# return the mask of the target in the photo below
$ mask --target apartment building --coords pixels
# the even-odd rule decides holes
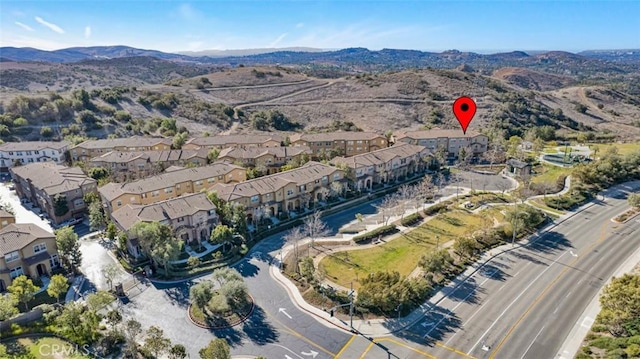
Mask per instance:
[[[356,190],[371,190],[374,185],[387,183],[412,174],[422,172],[428,168],[432,161],[432,154],[426,146],[413,145],[401,142],[396,145],[367,153],[349,157],[336,157],[330,162],[338,166],[347,166],[347,176],[351,185]]]
[[[0,209],[0,229],[2,229],[6,227],[11,224],[15,224],[15,216],[12,214],[3,209]]]
[[[93,140],[87,140],[71,148],[70,155],[72,161],[80,161],[85,162],[93,158],[112,151],[129,152],[152,151],[166,151],[171,149],[172,139],[166,138],[161,138],[132,136],[134,137]]]
[[[309,207],[311,203],[326,200],[332,190],[332,183],[336,182],[343,184],[345,176],[344,170],[317,162],[311,161],[298,168],[234,184],[215,184],[210,189],[216,191],[219,198],[225,201],[244,205],[247,210],[247,220],[255,220],[267,217],[277,217],[283,212],[287,213]]]
[[[236,164],[240,164],[245,167],[251,167],[260,169],[268,174],[280,172],[280,167],[291,161],[298,163],[306,162],[312,154],[311,149],[307,146],[297,146],[295,147],[259,147],[237,148],[239,147],[226,148],[219,152],[218,160]]]
[[[52,269],[58,267],[60,264],[56,246],[56,242],[55,235],[34,224],[21,223],[19,224],[11,224],[0,230],[0,293],[6,291],[7,287],[12,284],[13,279],[21,275],[25,275],[34,278],[38,278],[42,276],[49,276]]]
[[[401,142],[417,145],[426,146],[431,152],[435,153],[441,147],[446,149],[448,158],[456,158],[461,148],[470,148],[474,156],[478,156],[487,151],[488,143],[488,137],[475,131],[468,130],[465,136],[460,130],[449,130],[433,129],[435,130],[417,131],[411,131],[399,134],[395,138],[396,143]]]
[[[388,146],[388,142],[385,137],[376,133],[366,132],[326,132],[328,133],[305,134],[295,134],[289,137],[291,146],[306,146],[310,147],[315,158],[327,156],[333,156],[337,155],[344,156],[352,156],[384,148]]]
[[[50,161],[59,164],[65,163],[66,158],[66,154],[70,147],[71,143],[67,141],[61,141],[57,142],[53,141],[28,141],[24,142],[8,142],[0,145],[0,171],[6,171],[17,164],[22,165],[30,163],[45,162]]]
[[[285,139],[279,135],[260,135],[252,134],[250,135],[216,135],[205,137],[194,138],[187,141],[181,148],[191,150],[204,148],[209,149],[217,148],[221,150],[225,148],[232,147],[246,148],[255,147],[280,147]]]
[[[206,148],[199,150],[178,150],[133,152],[111,151],[99,156],[92,158],[88,163],[90,167],[102,167],[109,170],[114,180],[118,182],[143,178],[153,175],[160,174],[166,168],[173,166],[202,166],[208,164]]]
[[[109,183],[99,188],[98,191],[105,206],[106,211],[110,214],[128,204],[133,205],[145,205],[159,202],[186,194],[199,192],[207,189],[217,183],[226,183],[241,182],[246,180],[246,170],[241,166],[219,162],[200,167],[173,169],[162,174],[131,182],[123,183]]]
[[[87,207],[83,200],[84,195],[91,192],[97,192],[97,181],[85,175],[79,167],[68,167],[49,162],[40,162],[12,168],[11,171],[15,184],[16,191],[19,197],[27,200],[37,206],[50,217],[55,224],[74,218],[80,218],[85,214]],[[66,207],[67,211],[62,213],[59,208],[56,215],[56,201],[57,197],[64,202],[64,206],[58,208]]]
[[[147,205],[134,205],[128,204],[112,213],[113,220],[118,229],[129,234],[127,246],[130,253],[137,257],[141,255],[139,246],[135,236],[131,231],[134,225],[139,222],[157,222],[171,226],[176,236],[187,244],[195,241],[200,242],[208,240],[212,231],[219,222],[214,205],[207,197],[206,193],[187,194],[186,195]]]

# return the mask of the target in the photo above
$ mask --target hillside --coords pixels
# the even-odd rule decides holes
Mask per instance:
[[[122,136],[137,134],[163,134],[169,136],[188,130],[193,136],[204,133],[244,133],[259,130],[314,130],[345,128],[379,131],[436,127],[456,129],[457,123],[450,110],[452,100],[461,95],[473,96],[479,107],[470,129],[504,128],[511,134],[521,134],[532,126],[550,125],[564,133],[580,131],[609,132],[626,139],[640,138],[640,97],[627,89],[634,88],[623,79],[610,85],[602,85],[600,80],[582,85],[578,77],[512,67],[499,69],[490,76],[479,74],[471,65],[459,66],[463,70],[419,69],[369,74],[359,74],[327,79],[310,76],[303,69],[291,67],[218,67],[178,63],[145,57],[93,60],[67,64],[2,62],[0,66],[0,101],[3,114],[0,123],[0,134],[3,140],[32,139],[70,135],[104,137],[112,133]],[[163,118],[174,118],[177,125],[163,125]],[[40,134],[43,126],[51,128],[51,133]],[[548,55],[556,59],[566,54]],[[451,52],[450,56],[467,56]],[[515,53],[512,57],[519,58],[524,55]],[[21,116],[27,121],[14,121]]]

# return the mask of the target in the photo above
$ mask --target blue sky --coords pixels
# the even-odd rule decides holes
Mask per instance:
[[[0,46],[33,47],[49,50],[75,46],[122,45],[173,52],[213,49],[235,49],[300,46],[331,49],[350,47],[366,47],[370,49],[395,48],[440,51],[451,49],[474,51],[545,50],[568,50],[640,48],[640,1],[588,1],[470,1],[464,2],[417,0],[411,1],[304,1],[248,1],[244,0],[176,1],[117,0],[17,1],[0,0]]]

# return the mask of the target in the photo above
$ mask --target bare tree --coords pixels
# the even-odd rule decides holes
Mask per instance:
[[[330,195],[333,197],[337,197],[343,194],[344,187],[343,183],[336,181],[335,181],[330,184]]]
[[[400,186],[396,194],[396,200],[398,204],[396,207],[396,213],[400,213],[401,219],[402,220],[404,216],[405,211],[408,205],[412,205],[415,201],[416,194],[417,192],[415,187],[410,185],[405,184],[405,185]]]
[[[556,185],[553,182],[549,181],[545,181],[540,184],[541,189],[543,190],[544,197],[545,199],[550,190],[551,191],[556,189]]]
[[[398,203],[397,204],[397,199],[395,196],[391,195],[387,195],[380,204],[376,206],[380,213],[382,214],[383,218],[384,225],[387,225],[387,223],[389,219],[391,211]]]
[[[483,156],[490,164],[490,169],[492,169],[494,164],[503,161],[505,156],[504,157],[504,152],[501,148],[499,144],[495,143],[491,143],[489,146],[488,150],[483,154]]]
[[[433,176],[428,175],[423,177],[422,181],[419,182],[416,187],[416,199],[422,204],[423,209],[426,202],[429,198],[433,197],[434,187]]]
[[[497,181],[495,184],[499,191],[500,190],[502,195],[506,194],[504,193],[512,186],[506,181]]]
[[[329,229],[326,223],[321,218],[320,212],[316,211],[311,215],[307,217],[304,221],[302,230],[305,236],[309,237],[311,241],[310,243],[310,247],[314,247],[315,239],[321,237],[328,235]]]
[[[304,239],[304,234],[300,226],[298,226],[293,228],[283,236],[284,242],[293,244],[294,250],[295,266],[295,270],[298,274],[299,270],[298,266],[299,256],[299,250],[298,248],[300,240]]]
[[[309,204],[311,200],[311,194],[305,191],[306,192],[303,192],[298,196],[300,200],[301,204],[301,205],[304,209],[308,209],[309,208]]]

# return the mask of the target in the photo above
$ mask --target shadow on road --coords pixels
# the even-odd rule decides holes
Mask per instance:
[[[255,277],[258,273],[260,269],[260,268],[252,263],[248,260],[245,260],[240,263],[235,266],[235,267],[242,276],[243,277]],[[260,258],[255,258],[264,261],[268,263],[268,261],[267,260]]]
[[[167,288],[163,290],[165,296],[169,299],[172,304],[186,309],[189,304],[189,289],[195,282],[191,281],[187,281],[173,287]]]
[[[258,345],[265,345],[265,344],[277,342],[279,335],[275,329],[267,320],[264,310],[260,307],[256,305],[250,318],[244,322],[242,330],[247,337],[254,343]]]
[[[395,336],[421,345],[434,346],[436,341],[440,341],[449,333],[454,332],[461,327],[461,321],[454,312],[439,306],[435,306],[430,311],[423,319],[406,330],[394,333]]]

